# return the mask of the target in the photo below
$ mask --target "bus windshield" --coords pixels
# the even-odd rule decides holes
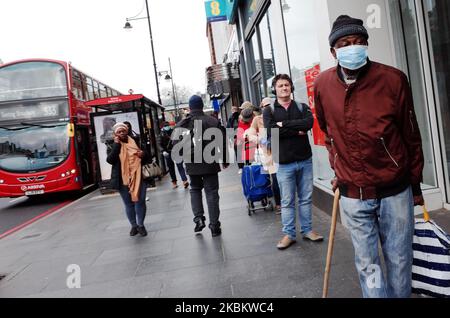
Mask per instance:
[[[41,98],[58,97],[67,96],[67,86],[66,73],[64,67],[59,64],[51,62],[25,62],[10,65],[0,68],[0,102]]]
[[[69,139],[67,123],[59,123],[53,125],[49,124],[35,125],[24,123],[13,128],[0,127],[0,169],[11,172],[18,172],[25,173],[38,171],[54,167],[62,163],[69,156]]]

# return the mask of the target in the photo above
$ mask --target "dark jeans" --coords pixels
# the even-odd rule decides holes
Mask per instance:
[[[145,182],[141,181],[141,187],[139,191],[139,202],[132,202],[131,196],[129,192],[129,188],[127,186],[121,185],[119,192],[121,196],[124,203],[127,217],[129,221],[132,226],[137,226],[135,225],[143,226],[147,208],[146,205],[146,186]]]
[[[204,213],[203,203],[202,198],[202,190],[204,187],[208,208],[210,224],[214,226],[218,224],[219,220],[220,211],[219,206],[219,179],[218,174],[211,174],[209,175],[190,176],[191,184],[190,194],[191,198],[191,206],[193,211],[194,217],[194,222],[201,220],[205,220]]]
[[[272,179],[272,188],[276,205],[281,206],[281,199],[280,190],[278,182],[276,173],[271,175]]]
[[[169,173],[171,177],[171,181],[173,182],[177,182],[177,180],[175,168],[175,164],[170,155],[167,157],[165,157],[168,169],[169,169]],[[183,162],[176,164],[178,171],[183,182],[187,181],[187,179],[184,167]]]

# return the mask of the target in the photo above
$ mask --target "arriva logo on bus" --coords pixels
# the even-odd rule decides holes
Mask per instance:
[[[25,186],[21,186],[21,189],[22,191],[37,190],[45,189],[45,185],[41,184],[39,185],[33,185]]]

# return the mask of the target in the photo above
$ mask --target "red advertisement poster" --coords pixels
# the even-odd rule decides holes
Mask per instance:
[[[316,77],[320,74],[320,64],[318,64],[313,67],[305,71],[305,75],[306,83],[309,105],[312,111],[314,119],[313,131],[312,132],[313,136],[314,144],[320,146],[325,146],[325,134],[321,130],[317,121],[316,116],[315,106],[314,99],[314,81]]]

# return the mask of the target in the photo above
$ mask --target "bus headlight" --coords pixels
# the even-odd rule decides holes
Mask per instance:
[[[67,126],[67,130],[68,136],[69,137],[71,138],[74,137],[74,125],[73,123],[69,123]]]
[[[0,179],[0,184],[3,184],[4,182],[4,180],[2,179]]]
[[[71,172],[71,174],[75,174],[76,173],[76,169],[72,169]]]
[[[62,173],[61,176],[62,177],[64,178],[66,175],[65,173]]]

